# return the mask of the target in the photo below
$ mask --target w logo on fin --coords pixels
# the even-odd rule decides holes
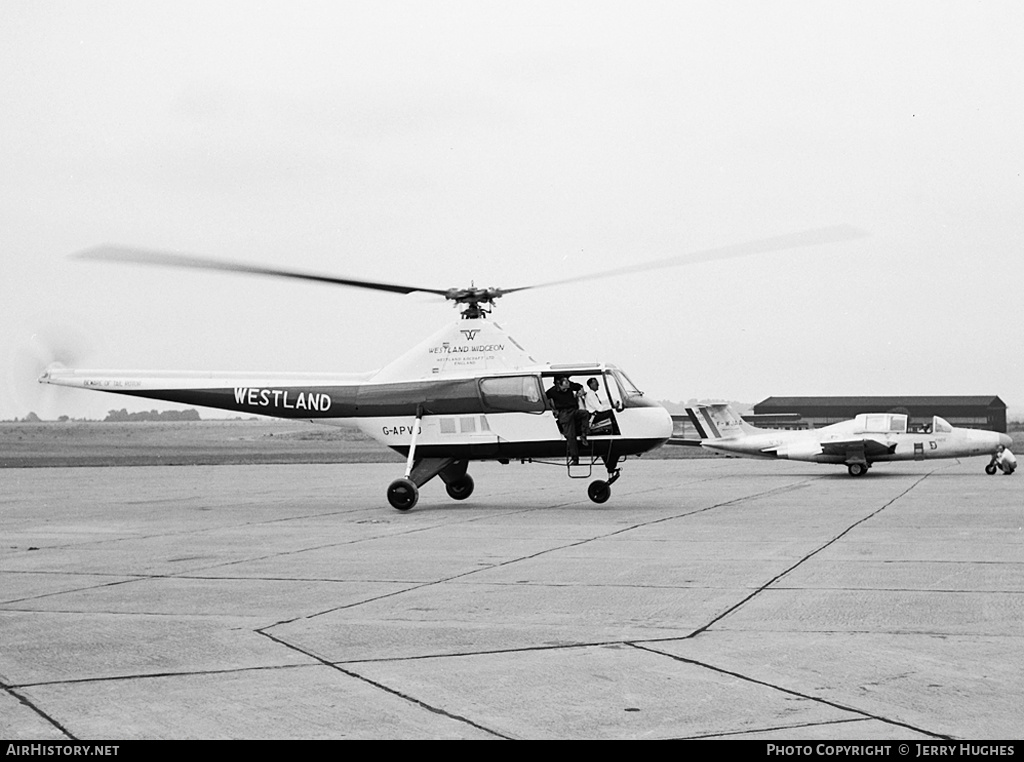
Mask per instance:
[[[461,333],[463,333],[468,341],[473,341],[480,329],[460,329]]]

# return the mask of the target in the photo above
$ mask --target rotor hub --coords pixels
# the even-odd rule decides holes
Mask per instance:
[[[464,305],[461,316],[465,319],[475,319],[483,317],[490,312],[495,300],[504,294],[504,290],[492,287],[486,288],[478,288],[472,285],[468,288],[453,288],[446,291],[445,298],[454,302],[458,305]]]

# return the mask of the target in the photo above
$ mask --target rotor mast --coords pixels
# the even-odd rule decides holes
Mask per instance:
[[[471,284],[470,288],[451,288],[445,294],[445,298],[452,301],[457,305],[462,305],[462,319],[484,319],[490,313],[496,299],[502,296],[506,291],[494,287],[486,288],[478,288]]]

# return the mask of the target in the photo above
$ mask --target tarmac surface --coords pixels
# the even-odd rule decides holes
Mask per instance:
[[[0,469],[0,737],[8,740],[277,738],[682,739],[846,740],[1013,739],[1024,726],[1024,477],[985,476],[985,459],[878,465],[860,479],[832,466],[724,460],[628,461],[608,503],[596,506],[586,498],[587,480],[570,480],[555,466],[472,464],[477,491],[464,503],[449,500],[439,479],[424,486],[418,506],[407,514],[390,509],[383,494],[402,464]]]

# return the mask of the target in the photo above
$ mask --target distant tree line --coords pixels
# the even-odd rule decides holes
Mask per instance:
[[[200,421],[200,414],[194,409],[159,411],[155,410],[129,413],[126,409],[110,410],[103,422],[129,422],[152,421]]]

